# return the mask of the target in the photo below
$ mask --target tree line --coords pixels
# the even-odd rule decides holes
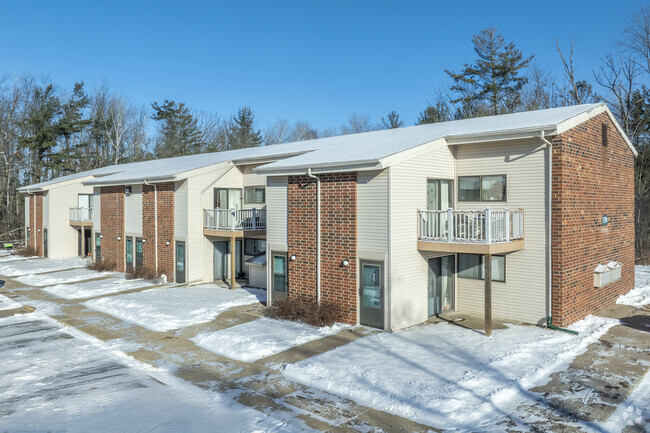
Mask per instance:
[[[148,106],[139,106],[104,82],[90,88],[80,81],[68,90],[48,80],[25,75],[19,77],[3,76],[0,80],[0,240],[22,236],[5,234],[24,225],[23,199],[15,190],[21,186],[44,181],[67,174],[114,164],[307,140],[329,136],[403,127],[405,123],[396,111],[391,111],[376,122],[364,113],[352,113],[345,124],[337,128],[317,130],[308,121],[279,119],[262,133],[251,107],[243,106],[235,114],[223,117],[216,113],[193,110],[181,102],[171,100],[155,101]],[[650,75],[650,7],[645,7],[632,14],[611,52],[604,52],[594,71],[578,71],[574,62],[575,42],[563,48],[557,42],[557,60],[563,72],[558,78],[537,63],[533,54],[525,54],[491,26],[472,36],[475,58],[455,69],[444,69],[448,80],[437,88],[419,114],[416,125],[491,115],[602,101],[606,102],[639,152],[635,173],[636,206],[635,211],[637,257],[647,262],[650,256],[650,94],[646,84]]]

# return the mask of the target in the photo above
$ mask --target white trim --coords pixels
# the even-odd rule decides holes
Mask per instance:
[[[604,112],[607,114],[619,133],[626,143],[636,158],[638,153],[618,122],[604,101],[596,107],[592,109],[579,114],[558,124],[555,130],[554,134],[546,134],[549,135],[561,134],[598,115]]]
[[[381,167],[386,168],[390,166],[407,160],[427,153],[444,146],[448,144],[446,139],[442,137],[401,151],[390,155],[380,159]]]

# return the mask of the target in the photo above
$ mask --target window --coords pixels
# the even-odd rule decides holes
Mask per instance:
[[[244,192],[244,200],[246,204],[261,204],[265,203],[265,186],[255,186],[253,187],[245,187]]]
[[[458,201],[506,201],[506,175],[490,175],[488,176],[466,176],[458,178],[459,189],[458,192]]]
[[[93,206],[93,195],[91,194],[78,194],[78,206],[76,207],[83,208],[92,208]]]
[[[458,254],[458,276],[463,278],[478,279],[483,280],[485,276],[484,265],[484,256],[476,254]],[[492,281],[505,282],[505,256],[492,256]]]
[[[248,238],[244,240],[244,255],[254,256],[262,253],[265,251],[264,240],[260,239],[248,239]]]
[[[136,238],[135,249],[135,263],[136,267],[142,267],[143,263],[143,239],[141,238]]]

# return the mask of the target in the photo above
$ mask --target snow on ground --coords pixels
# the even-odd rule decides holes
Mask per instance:
[[[343,329],[351,327],[347,325],[338,324],[328,327],[317,327],[302,323],[266,318],[261,318],[256,320],[219,331],[207,333],[202,333],[191,339],[198,345],[209,351],[246,362],[252,362],[305,343],[338,333]]]
[[[0,263],[10,262],[13,261],[25,260],[34,259],[38,257],[26,257],[19,255],[12,255],[7,254],[3,255],[0,255]],[[0,253],[4,251],[0,250]]]
[[[58,297],[66,299],[74,299],[87,298],[126,291],[128,290],[157,285],[153,282],[148,280],[127,280],[123,278],[112,278],[101,280],[84,282],[73,284],[60,284],[43,288],[44,291]]]
[[[0,275],[10,277],[51,272],[68,269],[85,267],[87,263],[86,259],[76,258],[67,258],[65,259],[45,259],[23,260],[4,262],[0,262]]]
[[[650,266],[635,266],[635,288],[626,294],[619,297],[615,303],[629,305],[639,308],[650,304]]]
[[[92,279],[104,277],[111,275],[116,275],[116,273],[102,272],[93,271],[85,268],[80,268],[67,271],[63,271],[45,274],[34,274],[26,275],[15,278],[18,282],[28,286],[36,286],[38,287],[54,285],[64,283],[72,283]]]
[[[151,431],[160,432],[201,432],[210,431],[247,432],[284,431],[282,423],[232,401],[231,396],[201,390],[166,373],[138,362],[117,351],[111,350],[103,343],[78,331],[64,327],[43,314],[35,313],[0,319],[0,367],[0,423],[2,431],[65,431],[69,433],[94,431],[133,432]]]
[[[251,288],[231,290],[211,284],[190,287],[184,286],[165,289],[152,289],[141,292],[87,301],[82,304],[87,307],[139,325],[148,329],[161,332],[188,326],[213,320],[217,316],[232,307],[262,302],[266,301],[266,291]]]
[[[4,310],[11,309],[20,308],[21,304],[18,303],[5,296],[1,295],[0,296],[0,310]]]
[[[535,396],[527,391],[530,387],[547,383],[550,373],[566,368],[573,359],[617,323],[617,320],[590,316],[570,327],[580,332],[578,336],[531,326],[509,326],[507,330],[494,330],[491,338],[486,338],[483,334],[445,323],[420,326],[397,332],[376,334],[353,342],[321,355],[285,367],[284,372],[289,378],[350,398],[362,404],[441,428],[456,428],[460,431],[475,431],[478,426],[487,423],[493,425],[504,416],[515,411],[518,404],[535,401]]]

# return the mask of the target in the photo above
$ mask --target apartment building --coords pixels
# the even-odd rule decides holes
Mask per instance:
[[[405,328],[450,311],[484,314],[535,324],[568,325],[610,304],[634,286],[634,149],[605,104],[589,104],[318,139],[309,141],[108,167],[51,183],[21,188],[32,211],[26,218],[31,244],[53,253],[53,226],[52,201],[44,198],[68,184],[70,197],[56,204],[70,214],[68,226],[90,232],[92,247],[79,246],[79,235],[66,237],[66,254],[91,250],[96,259],[111,260],[126,270],[136,266],[155,267],[173,282],[226,280],[233,286],[235,275],[258,287],[268,287],[270,304],[281,298],[302,296],[338,304],[342,311],[340,321],[391,330]],[[32,233],[48,227],[45,239]]]

